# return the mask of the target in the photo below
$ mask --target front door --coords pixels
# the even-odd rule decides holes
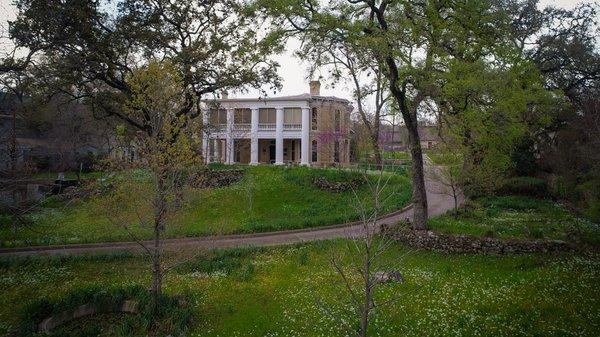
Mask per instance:
[[[269,163],[273,164],[274,162],[275,164],[276,157],[276,149],[275,140],[271,140],[269,144]]]

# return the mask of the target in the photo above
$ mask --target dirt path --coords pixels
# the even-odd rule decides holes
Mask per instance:
[[[193,248],[203,249],[224,248],[246,246],[268,246],[347,237],[355,237],[361,234],[363,227],[359,222],[350,223],[316,228],[251,234],[199,237],[177,238],[163,240],[165,250],[175,250],[183,248]],[[0,248],[0,255],[38,255],[77,254],[122,251],[138,252],[142,249],[138,243],[133,242],[116,242],[81,244],[24,247],[14,248]],[[426,183],[429,208],[429,216],[441,215],[454,207],[453,197],[440,192],[443,188],[440,184],[428,179]],[[404,209],[385,216],[379,219],[376,225],[380,226],[384,224],[392,225],[403,219],[412,218],[412,208],[409,206]]]

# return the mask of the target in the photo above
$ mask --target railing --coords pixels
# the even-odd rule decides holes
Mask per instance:
[[[302,128],[302,124],[300,123],[293,123],[287,124],[288,123],[284,124],[284,130],[301,130]]]
[[[235,129],[233,130],[250,130],[251,128],[251,124],[234,124],[233,128]]]
[[[272,123],[259,123],[258,129],[261,130],[275,130],[276,128],[276,124]]]

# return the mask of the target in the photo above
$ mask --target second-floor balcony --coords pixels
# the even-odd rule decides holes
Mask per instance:
[[[285,131],[286,130],[301,130],[302,128],[302,124],[300,123],[284,123],[283,127]]]
[[[242,131],[246,131],[251,130],[251,124],[243,123],[236,123],[238,124],[234,124],[233,127],[234,130]]]
[[[274,123],[259,123],[258,128],[260,130],[276,130],[276,124]]]

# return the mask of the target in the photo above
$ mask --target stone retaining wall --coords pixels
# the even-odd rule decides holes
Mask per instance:
[[[241,180],[244,176],[245,171],[241,169],[230,169],[226,170],[206,170],[199,174],[191,178],[191,186],[198,188],[220,188],[228,186],[232,184],[236,183]]]
[[[399,242],[414,248],[451,253],[472,253],[495,254],[515,254],[538,253],[564,252],[571,251],[584,250],[582,248],[566,242],[557,240],[530,240],[504,239],[463,235],[455,235],[443,234],[432,231],[416,231],[404,228],[402,229],[386,229],[384,233]]]

